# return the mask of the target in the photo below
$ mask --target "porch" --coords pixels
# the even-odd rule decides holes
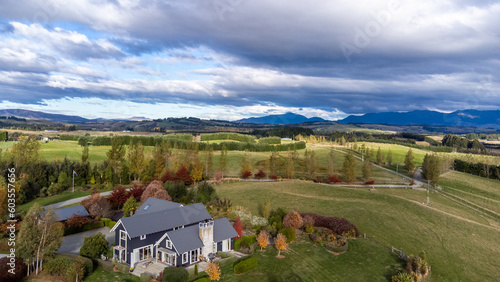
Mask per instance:
[[[149,275],[151,275],[156,278],[168,265],[165,264],[161,262],[157,262],[154,260],[150,262],[144,261],[136,264],[136,266],[133,271],[132,274],[136,276],[140,276],[142,273],[146,273]]]

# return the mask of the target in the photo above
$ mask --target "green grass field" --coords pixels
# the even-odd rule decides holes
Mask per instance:
[[[366,233],[368,238],[387,248],[393,246],[403,250],[408,254],[417,254],[422,250],[426,251],[432,270],[432,280],[441,281],[498,281],[500,277],[498,270],[500,263],[500,229],[497,222],[493,222],[473,209],[445,197],[439,193],[430,193],[431,207],[422,204],[426,201],[426,193],[422,191],[379,188],[375,191],[357,188],[344,188],[318,184],[293,182],[259,183],[240,182],[217,186],[218,196],[230,198],[234,205],[243,206],[253,213],[258,213],[258,205],[266,199],[270,199],[274,208],[281,206],[288,210],[297,209],[302,212],[315,212],[323,215],[344,217],[357,225],[361,233]],[[376,259],[366,261],[364,255],[370,256],[368,249],[365,254],[362,250],[351,258],[351,264],[361,263],[365,266],[358,269],[353,266],[353,276],[342,276],[340,280],[361,281],[377,269],[378,273],[385,273],[382,264]],[[319,270],[308,276],[308,280],[323,281],[323,271]],[[291,270],[296,268],[291,264],[284,264],[279,267]],[[473,186],[464,184],[465,189],[474,189],[475,181]],[[500,190],[494,194],[499,195]]]

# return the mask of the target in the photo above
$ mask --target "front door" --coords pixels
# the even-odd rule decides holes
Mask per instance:
[[[120,253],[120,259],[119,257],[120,262],[126,262],[126,250],[121,250]]]

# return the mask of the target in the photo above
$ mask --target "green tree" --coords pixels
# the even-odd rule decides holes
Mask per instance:
[[[279,154],[275,148],[272,153],[269,160],[270,174],[271,175],[277,175],[279,172],[279,162],[280,158]]]
[[[128,161],[130,169],[130,171],[134,178],[134,180],[140,179],[141,176],[144,169],[145,160],[144,159],[144,148],[141,142],[137,143],[130,142],[128,153]]]
[[[423,179],[428,180],[434,185],[438,182],[441,171],[441,166],[439,157],[435,154],[426,154],[423,161],[422,168],[422,175]]]
[[[366,181],[367,180],[372,176],[372,163],[367,157],[364,161],[363,166],[363,177]]]
[[[392,153],[390,149],[389,150],[387,154],[386,159],[387,164],[391,165],[392,163]]]
[[[206,151],[205,162],[205,175],[208,179],[209,178],[213,177],[214,170],[213,157],[213,149],[211,145],[208,145],[208,150]]]
[[[295,173],[295,160],[294,153],[289,151],[288,150],[288,154],[286,162],[286,177],[290,179],[293,178],[293,177]]]
[[[133,215],[133,213],[137,210],[138,206],[137,202],[134,197],[135,196],[130,196],[128,200],[124,203],[123,208],[123,213],[124,213],[123,217],[128,217]]]
[[[89,153],[89,149],[88,145],[86,145],[83,147],[82,154],[82,164],[86,165],[87,163],[88,165]]]
[[[155,164],[155,170],[153,178],[156,179],[160,179],[167,164],[166,162],[165,153],[166,153],[165,148],[166,147],[161,144],[156,144],[153,151],[153,156]]]
[[[228,173],[227,172],[228,159],[227,156],[227,148],[225,144],[223,144],[221,149],[221,153],[219,161],[219,169],[222,174],[222,178],[224,178],[224,174]]]
[[[111,179],[107,178],[113,186],[114,182],[114,175],[115,173],[121,176],[121,170],[123,165],[125,154],[125,148],[122,143],[121,138],[117,137],[113,137],[112,139],[111,137],[111,147],[109,151],[108,151],[106,155],[107,155],[108,166],[113,170],[109,173],[111,174]],[[120,181],[121,183],[121,178]]]
[[[343,171],[344,177],[347,182],[351,182],[355,180],[356,178],[356,165],[354,156],[350,151],[345,157],[343,165]]]
[[[245,172],[250,172],[252,171],[252,167],[250,162],[250,158],[249,151],[247,150],[245,150],[245,153],[242,160],[241,165],[241,169],[240,171],[241,175],[244,175]]]
[[[82,256],[92,258],[97,258],[101,255],[107,253],[109,248],[108,242],[104,234],[103,234],[99,232],[91,236],[85,236],[84,239],[83,243],[80,249],[79,254]]]
[[[67,173],[63,171],[59,175],[57,184],[58,183],[60,185],[63,190],[67,188],[71,185],[71,179],[72,178],[68,177]]]
[[[318,165],[315,151],[311,151],[306,154],[306,160],[305,158],[307,176],[312,179],[315,177],[318,170]]]
[[[331,148],[329,153],[328,160],[328,175],[334,175],[335,171],[335,165],[334,150],[332,149]]]
[[[37,162],[39,159],[39,154],[40,144],[34,135],[28,137],[24,136],[20,137],[18,142],[13,145],[11,149],[11,153],[14,162],[17,167],[23,167],[27,164]]]
[[[380,165],[382,163],[383,159],[381,148],[379,146],[377,153],[376,160],[377,158],[377,164]]]
[[[413,173],[414,169],[415,169],[414,158],[413,154],[412,149],[411,150],[410,148],[405,157],[404,165],[405,163],[405,168],[408,172]]]

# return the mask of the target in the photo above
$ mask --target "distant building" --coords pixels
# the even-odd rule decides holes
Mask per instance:
[[[69,207],[66,208],[56,209],[54,211],[59,221],[64,221],[70,218],[74,215],[83,216],[89,216],[89,214],[85,207],[81,205],[77,206]]]
[[[281,138],[282,141],[292,141],[292,138]]]

